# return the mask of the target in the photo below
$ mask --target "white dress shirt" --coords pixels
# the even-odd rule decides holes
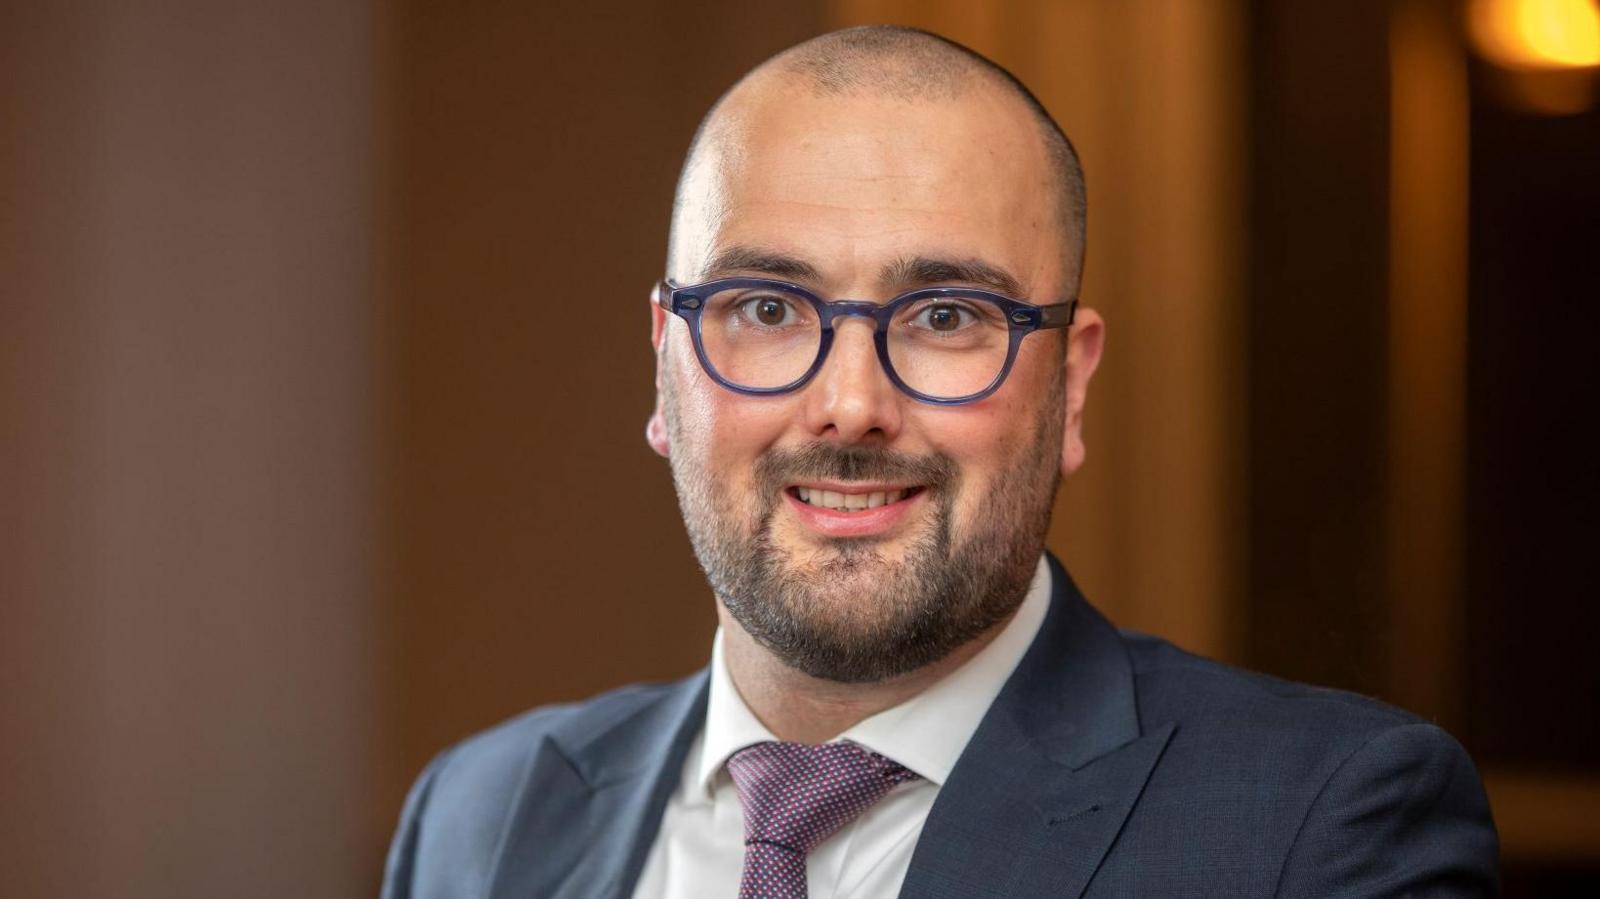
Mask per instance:
[[[806,862],[810,899],[881,899],[898,895],[923,825],[941,787],[996,696],[1036,636],[1049,605],[1051,586],[1048,564],[1041,558],[1024,602],[996,638],[962,666],[913,698],[862,721],[834,739],[850,741],[888,757],[922,777],[899,785],[852,822],[813,849]],[[734,752],[753,744],[777,739],[751,712],[734,686],[724,661],[720,628],[713,640],[706,722],[687,753],[678,786],[670,798],[633,896],[637,899],[702,899],[738,896],[743,864],[743,813],[738,794],[724,764]]]

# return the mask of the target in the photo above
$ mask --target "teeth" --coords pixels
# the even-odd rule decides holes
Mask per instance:
[[[816,490],[798,485],[795,492],[801,501],[811,505],[828,508],[838,511],[858,511],[877,507],[897,502],[904,498],[909,491],[906,489],[858,494],[849,494],[826,490]]]

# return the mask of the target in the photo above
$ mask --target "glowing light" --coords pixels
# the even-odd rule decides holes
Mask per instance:
[[[1564,69],[1600,66],[1600,4],[1595,0],[1473,0],[1469,8],[1468,24],[1471,35],[1480,53],[1502,67],[1517,69]]]

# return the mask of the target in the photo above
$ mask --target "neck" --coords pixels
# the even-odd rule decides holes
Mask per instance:
[[[868,717],[909,700],[960,667],[990,643],[1003,630],[1011,615],[938,661],[898,677],[874,683],[840,683],[810,676],[787,665],[748,634],[718,603],[718,614],[723,630],[723,657],[735,687],[752,713],[780,740],[812,744],[827,742]]]

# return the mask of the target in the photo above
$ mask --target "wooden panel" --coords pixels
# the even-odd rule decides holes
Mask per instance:
[[[1565,776],[1491,769],[1484,772],[1486,787],[1499,831],[1503,856],[1517,861],[1561,864],[1579,862],[1591,865],[1600,860],[1600,777],[1590,774]]]
[[[1417,0],[1395,6],[1390,28],[1391,120],[1388,457],[1389,461],[1388,569],[1393,640],[1389,643],[1390,695],[1397,702],[1448,727],[1458,729],[1463,615],[1462,561],[1464,498],[1467,292],[1468,104],[1464,53],[1449,12],[1436,2]]]
[[[1390,684],[1385,646],[1390,618],[1386,575],[1388,335],[1387,274],[1388,165],[1387,4],[1378,0],[1251,5],[1251,221],[1249,447],[1249,593],[1247,659],[1250,665],[1289,678],[1383,695]]]

